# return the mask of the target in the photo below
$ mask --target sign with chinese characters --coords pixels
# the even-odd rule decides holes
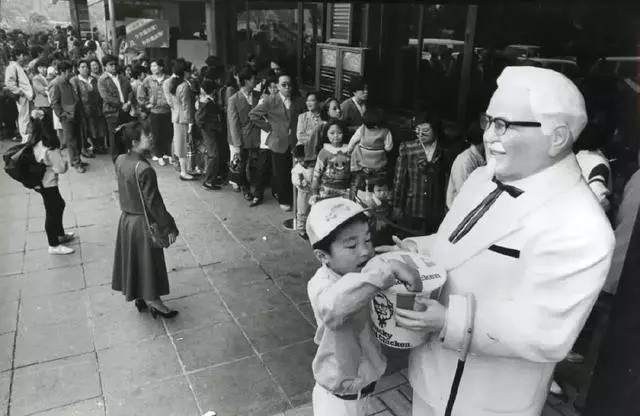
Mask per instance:
[[[141,49],[154,47],[157,48],[169,48],[169,24],[167,20],[147,19],[136,19],[126,25],[126,37],[127,49]]]

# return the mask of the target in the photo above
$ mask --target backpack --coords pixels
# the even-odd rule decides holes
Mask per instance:
[[[5,165],[4,169],[7,174],[15,180],[21,183],[28,189],[37,189],[42,187],[42,180],[46,169],[46,165],[36,161],[33,151],[33,143],[20,144],[10,147],[3,156]]]

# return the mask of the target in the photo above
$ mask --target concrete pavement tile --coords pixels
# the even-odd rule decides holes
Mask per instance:
[[[8,372],[0,373],[0,416],[7,416],[8,412],[8,406],[10,394],[10,383],[11,371]]]
[[[88,399],[97,397],[101,395],[98,368],[94,354],[89,354],[68,358],[16,369],[13,384],[11,409],[14,416],[21,416],[58,407]]]
[[[399,415],[411,415],[412,406],[411,402],[402,394],[396,389],[386,391],[378,396],[380,399],[391,412],[392,414]]]
[[[188,269],[182,269],[175,271],[169,273],[170,290],[170,294],[164,298],[168,300],[179,298],[213,290],[212,286],[209,282],[206,275],[200,267]]]
[[[29,233],[37,233],[41,232],[45,230],[45,216],[29,218],[28,220],[27,231]],[[63,215],[63,224],[65,228],[72,228],[76,227],[76,218],[74,212],[66,208]]]
[[[193,395],[186,380],[183,375],[156,383],[108,394],[106,400],[109,411],[109,416],[154,416],[158,415],[169,416],[199,416],[199,412]]]
[[[38,194],[36,198],[32,198],[29,203],[28,208],[27,218],[36,218],[45,217],[46,213],[42,199]]]
[[[20,311],[19,327],[26,326],[45,325],[73,320],[86,320],[88,316],[87,304],[88,300],[84,291],[77,291],[36,298],[26,298],[22,300]]]
[[[67,255],[52,255],[48,254],[48,249],[29,251],[25,252],[24,263],[24,272],[29,272],[71,266],[78,265],[82,263],[80,250],[76,246],[76,250],[74,253]]]
[[[283,295],[275,284],[272,281],[264,280],[263,281],[250,283],[241,286],[223,281],[215,283],[222,297],[225,301],[234,315],[239,316],[248,316],[271,310],[280,310],[292,306],[291,302],[287,299]]]
[[[0,373],[12,369],[12,364],[14,348],[15,332],[8,332],[0,336]]]
[[[16,327],[17,320],[18,306],[18,301],[13,301],[15,302],[0,303],[0,334],[8,332],[15,331]]]
[[[40,250],[45,249],[49,247],[47,238],[46,233],[42,231],[42,232],[27,233],[26,238],[26,243],[25,247],[26,251]],[[72,241],[64,245],[77,249],[80,243],[80,242],[77,238]],[[72,228],[68,228],[64,231],[69,232],[75,232],[77,235],[77,229]]]
[[[112,281],[113,261],[113,250],[112,254],[105,259],[99,261],[88,263],[83,263],[84,274],[87,287],[90,287],[104,285],[111,285]]]
[[[304,405],[299,407],[289,410],[284,413],[285,416],[313,416],[313,409],[311,405]]]
[[[165,250],[165,260],[166,266],[168,271],[173,271],[185,268],[193,268],[199,266],[194,257],[186,246],[173,246]]]
[[[372,415],[377,414],[387,409],[386,408],[386,407],[378,397],[369,397],[367,410],[367,415]]]
[[[250,258],[249,253],[241,246],[230,239],[226,241],[219,241],[213,244],[194,244],[190,246],[199,265],[206,265],[221,262],[239,262],[244,261]]]
[[[164,328],[161,321],[152,319],[148,313],[139,313],[132,303],[127,303],[128,308],[111,312],[91,319],[94,329],[95,348],[100,349],[109,348],[120,344],[133,343],[150,338],[156,338],[164,335]]]
[[[269,236],[279,232],[279,230],[274,227],[267,221],[257,218],[246,218],[236,218],[228,219],[225,224],[233,235],[241,241],[246,242],[251,242],[261,240],[263,236]]]
[[[104,260],[109,260],[113,261],[114,249],[114,243],[105,244],[93,243],[89,243],[81,242],[81,256],[83,263],[89,263]]]
[[[76,222],[78,227],[83,227],[93,225],[111,226],[115,228],[117,225],[121,212],[114,207],[110,207],[99,210],[88,212],[85,211],[76,213]]]
[[[170,333],[211,325],[217,322],[226,322],[232,320],[221,300],[215,292],[206,292],[166,302],[167,306],[180,312],[175,318],[166,320],[166,325]]]
[[[203,410],[213,409],[220,415],[246,415],[265,416],[285,410],[287,406],[286,401],[275,383],[257,358],[252,357],[243,360],[203,370],[189,375],[193,385],[194,390]]]
[[[214,365],[224,363],[253,355],[253,350],[237,325],[233,322],[222,322],[210,326],[177,333],[173,335],[174,341],[185,368],[189,371],[200,369]]]
[[[16,351],[15,366],[19,367],[35,363],[44,362],[60,358],[83,354],[93,350],[93,341],[88,322],[85,318],[81,320],[48,325],[26,326],[21,325],[16,342]]]
[[[33,416],[105,416],[106,411],[103,399],[101,397],[83,401],[70,405],[48,410],[31,415]]]
[[[112,195],[110,193],[102,195],[92,198],[78,198],[74,191],[74,196],[76,200],[74,201],[73,208],[76,213],[86,212],[87,213],[94,213],[102,210],[114,208],[115,210],[117,207],[114,200]],[[104,190],[104,189],[100,192],[110,192],[110,190]]]
[[[262,355],[262,359],[273,375],[276,380],[283,388],[288,398],[304,395],[312,390],[315,383],[311,366],[317,347],[312,339],[303,343],[276,350]]]
[[[20,295],[21,286],[21,282],[18,276],[6,276],[4,277],[0,276],[0,305],[15,302],[19,299]],[[0,257],[0,263],[2,260]]]
[[[88,287],[86,291],[88,296],[89,308],[89,314],[91,317],[95,317],[115,311],[126,310],[131,309],[136,310],[132,302],[126,302],[125,297],[121,292],[113,290],[110,285]]]
[[[261,266],[265,269],[267,273],[275,278],[290,273],[300,273],[309,280],[320,266],[320,263],[314,258],[311,250],[306,248],[291,250],[287,252],[280,253],[276,252],[271,252],[259,260]]]
[[[174,349],[169,339],[165,336],[146,340],[133,344],[126,344],[103,350],[97,351],[104,392],[109,393],[125,390],[129,391],[135,387],[149,383],[159,379],[175,376],[182,372]]]
[[[304,392],[298,395],[289,398],[289,399],[291,403],[294,408],[301,406],[307,405],[312,402],[312,389],[313,391],[312,387],[311,389]]]
[[[204,270],[216,286],[223,286],[229,288],[239,287],[257,282],[261,282],[268,280],[268,276],[260,268],[255,262],[249,260],[244,262],[235,264],[223,263],[204,267]]]
[[[246,243],[247,248],[257,257],[261,258],[273,252],[287,252],[293,249],[297,249],[303,247],[302,243],[309,244],[302,240],[296,235],[290,235],[279,232],[268,235],[264,235],[263,231],[258,229],[259,237],[256,241],[251,241]],[[266,236],[266,240],[262,238]]]
[[[275,282],[281,290],[291,298],[294,303],[300,303],[309,301],[307,290],[307,286],[308,282],[313,275],[307,275],[303,273],[288,273],[274,278]]]
[[[88,243],[111,245],[111,248],[115,246],[117,230],[117,226],[105,225],[94,225],[92,226],[83,227],[78,230],[78,235],[79,239],[83,244]],[[114,252],[112,248],[110,252]]]
[[[73,266],[53,269],[27,273],[21,278],[22,288],[22,294],[23,298],[49,295],[82,289],[85,287],[82,265]]]
[[[0,235],[0,254],[4,254],[19,253],[24,251],[25,247],[25,240],[26,232],[22,231],[20,234],[15,234],[9,233],[4,230]]]
[[[298,307],[302,312],[305,318],[311,323],[313,327],[317,326],[314,314],[310,302],[305,302],[297,305]]]
[[[295,343],[311,339],[314,335],[314,330],[310,324],[306,321],[298,311],[292,308],[282,309],[251,316],[240,318],[240,324],[257,350],[262,353],[270,351]]]
[[[17,274],[22,273],[23,269],[24,253],[14,253],[12,254],[0,254],[0,276]]]

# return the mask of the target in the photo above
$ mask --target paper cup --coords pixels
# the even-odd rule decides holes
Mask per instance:
[[[397,280],[397,284],[384,291],[377,291],[371,303],[371,316],[373,332],[380,343],[389,347],[399,349],[410,349],[425,343],[430,335],[427,331],[420,332],[396,326],[395,316],[397,308],[415,310],[420,306],[415,304],[416,297],[439,299],[442,288],[446,280],[446,273],[444,269],[439,267],[427,256],[406,252],[386,253],[386,259],[395,259],[407,263],[413,261],[418,269],[423,287],[421,292],[409,292],[402,282]]]

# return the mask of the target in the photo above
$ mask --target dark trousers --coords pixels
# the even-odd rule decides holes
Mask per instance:
[[[293,186],[291,180],[292,158],[291,152],[288,150],[284,153],[279,153],[271,152],[272,166],[273,176],[274,180],[272,184],[272,189],[277,195],[279,203],[283,205],[292,205],[293,199]]]
[[[128,152],[123,142],[116,137],[115,133],[115,129],[122,123],[127,121],[122,121],[122,117],[117,115],[115,116],[109,116],[105,117],[106,121],[107,129],[107,134],[109,146],[109,151],[111,155],[114,162],[119,155]]]
[[[220,170],[220,150],[222,143],[222,136],[219,131],[202,129],[201,132],[204,144],[207,150],[206,173],[205,171],[204,182],[213,182],[219,174]]]
[[[171,148],[171,144],[173,136],[173,127],[171,119],[171,113],[150,113],[150,125],[154,143],[154,149],[153,154],[157,157],[161,158],[165,155],[172,156]]]
[[[49,246],[54,247],[59,245],[59,237],[64,236],[63,219],[63,214],[66,204],[59,191],[59,189],[56,185],[55,187],[45,188],[40,189],[39,192],[42,196],[46,212],[45,225],[45,229],[47,236]]]
[[[82,148],[81,136],[79,127],[76,121],[61,121],[62,128],[61,149],[66,149],[71,166],[76,167],[80,165],[81,161],[80,156],[80,152]]]
[[[266,188],[269,184],[271,176],[272,152],[268,149],[259,149],[257,159],[256,166],[256,170],[255,187],[254,196],[262,200],[264,196],[264,192]]]
[[[229,180],[234,182],[245,192],[249,192],[252,175],[251,175],[254,170],[255,156],[257,149],[246,149],[242,148],[239,155],[239,159],[237,162],[235,167],[230,167],[230,171]]]

